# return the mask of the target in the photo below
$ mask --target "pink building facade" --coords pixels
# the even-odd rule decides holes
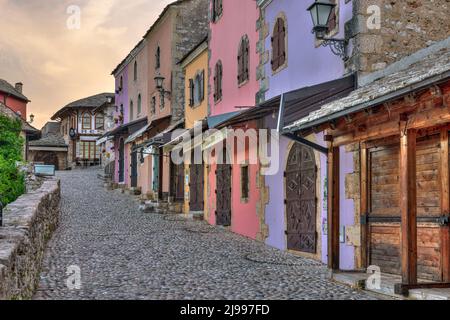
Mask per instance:
[[[257,50],[258,33],[256,27],[256,22],[259,17],[259,12],[256,2],[252,0],[235,1],[231,0],[224,0],[218,11],[214,6],[215,1],[211,1],[211,17],[209,41],[210,47],[209,68],[210,72],[209,81],[209,112],[210,118],[219,117],[227,118],[227,114],[235,113],[246,107],[255,106],[255,97],[259,89],[256,72],[259,61]],[[261,224],[257,209],[260,196],[257,184],[259,168],[259,164],[248,164],[248,158],[249,148],[243,156],[235,149],[228,152],[227,157],[233,164],[226,168],[226,173],[222,175],[224,167],[213,163],[208,167],[207,176],[209,183],[206,202],[206,218],[209,223],[227,226],[234,232],[253,239],[257,239]],[[237,126],[244,131],[257,127],[257,123],[247,123],[244,127]],[[242,156],[244,163],[234,163],[238,156]],[[226,190],[222,190],[224,183],[227,185]],[[243,188],[242,183],[248,183],[248,185]],[[228,195],[228,183],[231,190]],[[230,180],[225,176],[230,175]],[[244,189],[245,195],[241,194]]]

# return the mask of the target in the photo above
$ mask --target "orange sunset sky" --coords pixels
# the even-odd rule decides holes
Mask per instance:
[[[24,94],[32,101],[28,106],[28,114],[35,114],[34,126],[39,129],[45,124],[56,111],[71,101],[101,92],[114,92],[114,80],[110,73],[142,37],[166,5],[174,0],[0,0],[0,77],[13,84],[20,81],[24,83]],[[70,17],[66,9],[72,5],[80,6],[81,12],[81,29],[71,31],[67,26],[67,21]]]

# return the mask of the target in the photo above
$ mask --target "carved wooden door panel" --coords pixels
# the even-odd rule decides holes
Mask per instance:
[[[312,253],[316,253],[317,236],[316,227],[316,168],[314,152],[311,148],[299,144],[295,144],[290,151],[285,174],[286,204],[287,232],[286,230],[288,249],[298,251]]]
[[[191,164],[190,169],[190,211],[204,211],[204,179],[203,164]]]
[[[216,177],[216,225],[229,226],[231,225],[231,180],[232,168],[230,164],[217,164]]]

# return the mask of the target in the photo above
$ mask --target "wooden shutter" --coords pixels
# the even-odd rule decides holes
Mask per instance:
[[[242,81],[243,75],[243,42],[242,39],[239,47],[238,56],[238,75],[237,77],[239,85]]]
[[[272,38],[272,60],[271,62],[273,71],[277,70],[279,66],[279,39],[279,31],[278,33],[279,27],[280,19],[277,19],[274,30]]]
[[[286,56],[286,38],[285,40],[286,35],[286,31],[285,24],[283,19],[279,18],[279,36],[278,38],[279,42],[279,46],[278,67],[282,66],[285,62]]]
[[[222,81],[223,73],[222,64],[219,64],[218,69],[218,100],[222,99]]]
[[[243,57],[244,55],[243,62],[243,81],[248,80],[249,78],[249,42],[246,40],[244,40],[244,48]]]
[[[204,91],[205,83],[205,72],[203,69],[200,76],[201,77],[200,80],[200,101],[203,101],[205,97],[205,89]]]
[[[194,83],[193,79],[189,79],[189,106],[193,107],[192,106],[194,105]]]

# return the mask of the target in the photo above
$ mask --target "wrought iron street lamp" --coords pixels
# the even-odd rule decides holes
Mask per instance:
[[[313,24],[313,31],[318,39],[323,41],[322,46],[329,46],[333,54],[340,56],[342,59],[346,60],[348,59],[347,52],[347,47],[348,41],[345,39],[325,38],[326,34],[330,31],[328,26],[330,18],[332,11],[337,5],[328,1],[330,0],[317,0],[307,9],[310,13],[312,18]]]

